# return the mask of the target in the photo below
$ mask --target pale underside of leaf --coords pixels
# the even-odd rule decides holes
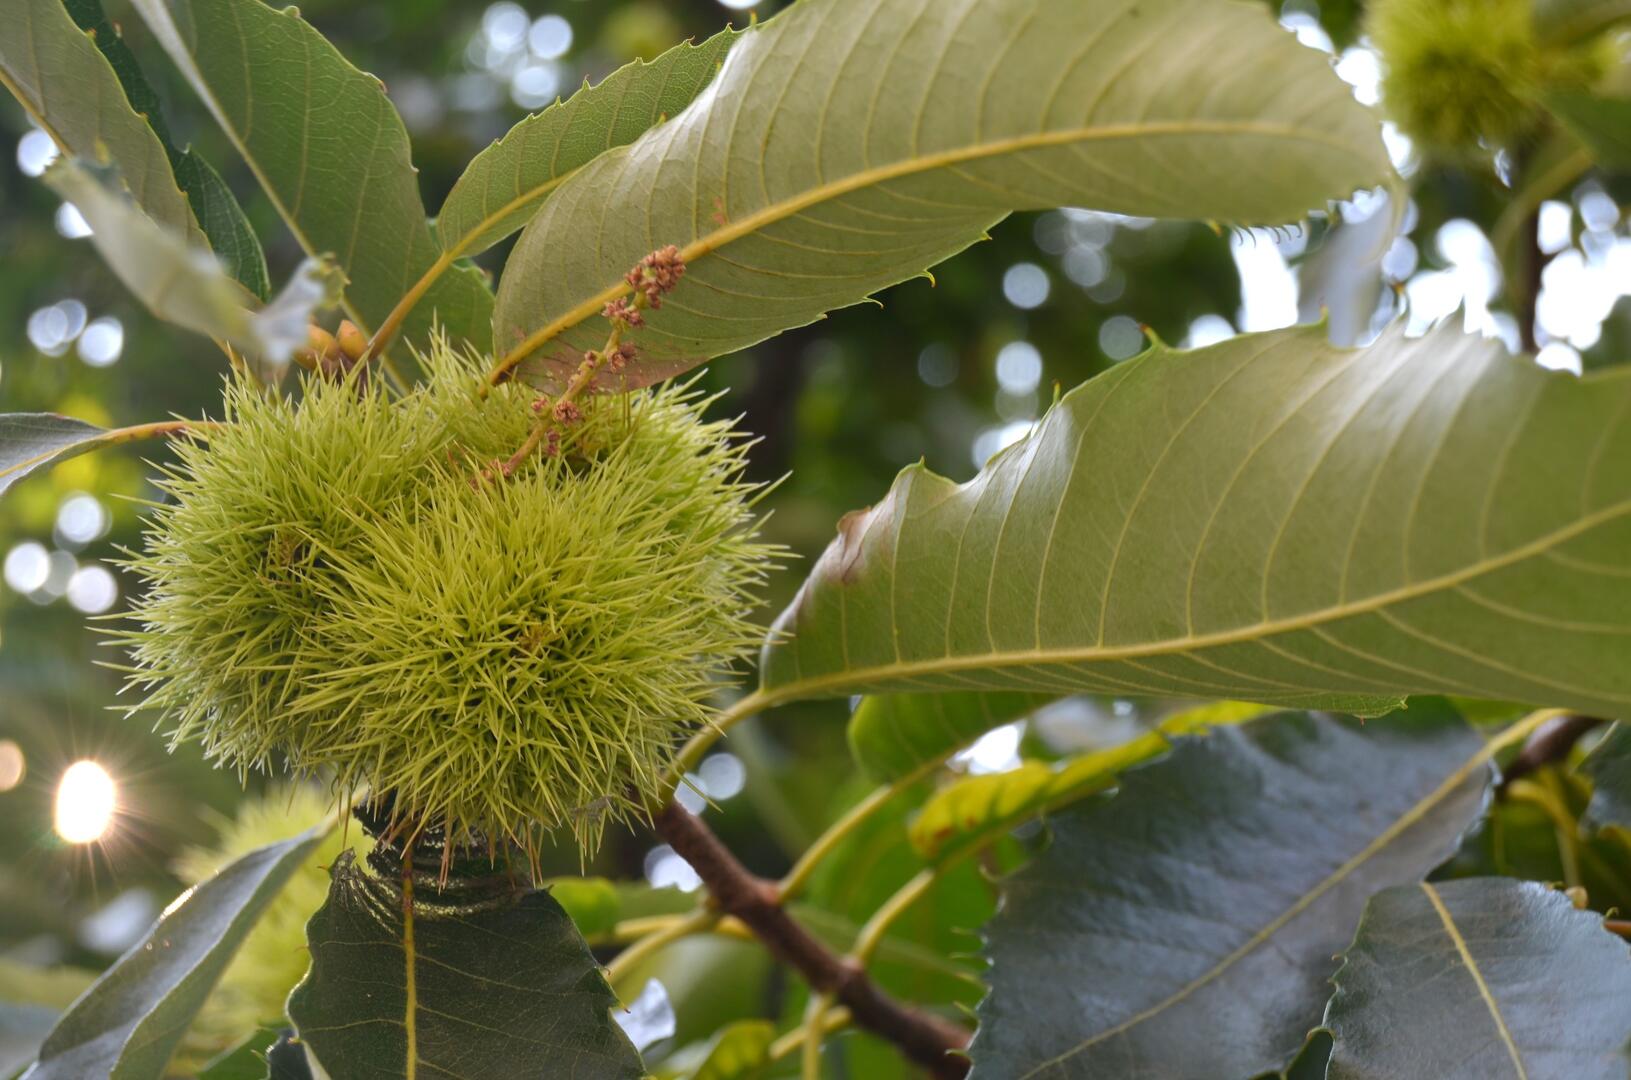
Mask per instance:
[[[35,413],[31,414],[7,414],[0,417],[0,493],[36,469],[92,449],[108,434],[106,430],[91,424],[56,414]]]
[[[524,231],[501,282],[494,334],[499,350],[558,364],[598,344],[606,331],[592,322],[636,259],[663,245],[678,245],[689,266],[684,283],[635,337],[647,362],[680,365],[739,349],[908,278],[979,239],[1010,210],[1080,204],[1130,213],[1250,222],[1290,220],[1391,174],[1375,123],[1319,55],[1300,46],[1255,5],[1209,0],[955,0],[834,0],[795,5],[741,38],[716,79],[674,120],[600,157],[561,186]]]
[[[0,77],[32,118],[65,152],[93,162],[109,156],[124,177],[137,204],[156,221],[202,246],[206,241],[172,171],[164,147],[146,120],[132,109],[114,71],[93,42],[72,20],[60,0],[15,0],[7,6],[4,32],[0,34]]]
[[[1575,909],[1568,897],[1539,883],[1499,878],[1472,878],[1452,882],[1394,887],[1372,898],[1336,982],[1325,1020],[1334,1040],[1328,1075],[1333,1080],[1385,1080],[1408,1075],[1460,1080],[1620,1080],[1631,1070],[1631,957],[1623,941],[1606,932],[1597,913]]]
[[[1581,379],[1549,372],[1449,326],[1411,341],[1397,327],[1363,350],[1335,349],[1317,326],[1244,337],[1186,354],[1158,347],[1069,393],[1030,434],[961,486],[913,466],[872,510],[849,517],[768,640],[761,663],[763,691],[771,699],[889,691],[1006,690],[1205,696],[1290,704],[1324,694],[1395,696],[1436,692],[1555,704],[1613,716],[1631,703],[1631,369],[1615,369]]]
[[[510,131],[475,157],[450,191],[436,220],[436,231],[446,257],[477,255],[523,226],[544,199],[572,173],[611,147],[627,144],[658,123],[682,110],[713,77],[739,32],[727,29],[698,45],[680,44],[650,61],[636,60],[593,86],[586,85],[571,97],[517,123]]]
[[[440,254],[419,194],[407,133],[378,79],[355,68],[292,8],[276,9],[256,0],[133,0],[139,12],[239,150],[309,255],[331,254],[349,280],[345,303],[364,330],[375,328]],[[435,319],[454,337],[484,349],[489,340],[491,296],[478,273],[460,269],[439,280],[403,326],[407,341],[421,348]]]
[[[228,274],[215,256],[155,222],[130,198],[120,176],[109,170],[92,170],[71,157],[55,161],[44,174],[47,185],[76,205],[92,229],[91,240],[112,271],[153,314],[162,319],[231,345],[245,354],[274,365],[286,363],[295,348],[305,343],[311,312],[332,302],[339,283],[331,267],[315,259],[306,259],[283,292],[260,312],[250,310],[257,300]]]
[[[975,1080],[1057,1080],[1114,1076],[1128,1080],[1210,1080],[1222,1076],[1249,1076],[1285,1066],[1319,1019],[1324,985],[1368,895],[1378,887],[1418,879],[1444,857],[1483,805],[1491,750],[1445,706],[1402,712],[1369,724],[1305,714],[1279,714],[1183,743],[1166,759],[1128,773],[1115,799],[1057,817],[1053,847],[1005,884],[1003,908],[985,933],[994,968],[973,1049]]]

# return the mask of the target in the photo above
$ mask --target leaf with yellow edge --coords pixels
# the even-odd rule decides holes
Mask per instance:
[[[1174,714],[1161,723],[1159,728],[1113,748],[1081,755],[1056,763],[1029,760],[1016,769],[1002,773],[968,776],[945,786],[928,799],[908,830],[913,847],[930,863],[946,861],[1027,820],[1111,787],[1122,771],[1170,749],[1169,736],[1200,733],[1212,727],[1242,722],[1274,710],[1269,706],[1239,702],[1221,702]]]

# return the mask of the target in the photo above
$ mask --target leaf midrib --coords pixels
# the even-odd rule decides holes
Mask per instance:
[[[988,652],[846,669],[833,674],[800,679],[766,690],[773,703],[874,680],[958,672],[971,669],[1011,668],[1039,664],[1109,662],[1162,656],[1234,644],[1250,643],[1296,631],[1312,629],[1353,616],[1373,613],[1403,602],[1434,594],[1533,557],[1545,555],[1550,549],[1631,512],[1631,499],[1619,501],[1500,555],[1480,559],[1458,570],[1357,600],[1275,620],[1265,620],[1235,629],[1115,646],[1098,645]]]
[[[1478,769],[1502,749],[1524,738],[1532,731],[1556,715],[1556,711],[1549,710],[1530,715],[1491,740],[1452,773],[1433,791],[1413,805],[1367,845],[1302,896],[1296,903],[1209,969],[1161,1001],[1114,1026],[1091,1036],[1062,1053],[1035,1066],[1018,1080],[1029,1080],[1094,1045],[1128,1030],[1175,1005],[1224,974],[1237,962],[1261,946],[1286,925],[1443,802]]]
[[[1429,882],[1421,882],[1420,887],[1427,897],[1475,984],[1514,1066],[1518,1080],[1528,1080],[1528,1074],[1512,1035],[1494,997],[1451,914],[1436,890]]]
[[[818,184],[792,197],[770,203],[741,219],[709,232],[681,248],[680,257],[689,264],[734,241],[816,205],[868,187],[920,173],[1014,153],[1077,143],[1147,137],[1172,137],[1198,135],[1242,135],[1310,142],[1364,161],[1350,144],[1321,132],[1280,123],[1249,121],[1195,121],[1183,120],[1091,126],[1039,132],[971,144],[864,169],[834,181]],[[493,383],[545,343],[588,318],[598,315],[605,303],[629,292],[631,287],[619,281],[584,300],[527,337],[501,360],[490,379]]]
[[[297,219],[294,211],[271,182],[257,155],[251,152],[247,142],[253,122],[246,74],[246,122],[241,131],[231,118],[197,61],[199,41],[183,37],[179,26],[161,0],[154,0],[153,11],[165,20],[169,33],[185,51],[187,60],[183,74],[209,110],[256,180],[259,187],[304,252],[314,259],[323,254]],[[371,332],[371,323],[355,306],[348,293],[342,293],[339,304],[348,316],[365,334]],[[239,29],[238,39],[247,42],[246,36],[242,33],[237,11],[233,9],[232,16]],[[302,153],[309,152],[308,139],[302,138]],[[138,4],[138,12],[146,16],[146,9]]]

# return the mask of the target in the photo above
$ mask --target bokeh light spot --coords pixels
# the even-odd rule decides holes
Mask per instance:
[[[572,45],[573,33],[570,23],[558,14],[547,14],[533,22],[528,33],[528,45],[533,54],[543,59],[556,59],[566,54]]]
[[[18,786],[26,774],[26,758],[19,744],[12,740],[0,740],[0,793],[10,791]]]
[[[1004,345],[999,351],[996,358],[996,377],[1001,388],[1009,394],[1022,395],[1034,391],[1042,379],[1043,365],[1041,354],[1035,346],[1026,341],[1015,341]]]
[[[19,168],[26,176],[39,177],[58,156],[59,152],[54,140],[42,130],[36,128],[25,133],[19,140],[16,155]]]
[[[1034,263],[1026,262],[1013,265],[1004,274],[1002,286],[1006,299],[1016,307],[1026,310],[1037,308],[1047,300],[1051,289],[1051,283],[1046,270]]]
[[[69,579],[66,591],[68,601],[76,609],[87,614],[100,614],[110,609],[118,598],[118,587],[113,575],[104,567],[97,564],[78,568]]]
[[[4,577],[7,584],[18,593],[28,594],[34,592],[45,585],[52,569],[49,554],[42,544],[32,541],[27,541],[13,547],[7,554],[4,564]]]
[[[55,832],[66,842],[76,844],[90,843],[105,835],[112,823],[117,806],[117,794],[115,782],[106,769],[95,761],[82,760],[72,764],[63,774],[57,788],[54,821]]]
[[[85,328],[79,339],[78,352],[83,362],[92,367],[108,367],[121,357],[125,337],[123,325],[116,317],[104,316],[91,321]]]

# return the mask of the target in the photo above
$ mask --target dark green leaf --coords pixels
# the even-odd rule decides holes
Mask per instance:
[[[521,891],[507,882],[452,877],[447,894],[436,892],[433,875],[415,886],[421,895],[405,905],[400,884],[358,864],[345,852],[333,867],[329,899],[307,925],[313,967],[289,1000],[289,1013],[301,1038],[325,1073],[336,1078],[402,1077],[411,1056],[420,1077],[482,1078],[539,1075],[571,1076],[576,1080],[635,1080],[644,1075],[639,1056],[609,1015],[617,1001],[567,913],[544,890]]]
[[[262,248],[244,212],[224,182],[208,163],[189,149],[178,148],[170,135],[158,96],[148,82],[131,50],[124,42],[116,25],[107,18],[99,0],[64,0],[72,21],[88,34],[115,73],[132,108],[146,120],[164,148],[180,189],[184,192],[209,245],[226,266],[231,276],[262,302],[270,297],[270,282]]]
[[[286,881],[320,843],[329,828],[325,825],[286,841],[260,848],[237,860],[201,884],[175,905],[69,1009],[44,1043],[30,1080],[83,1080],[90,1076],[126,1080],[160,1076],[178,1042],[239,944]]]
[[[1598,163],[1610,169],[1631,169],[1631,98],[1601,96],[1585,92],[1560,92],[1547,95],[1545,102],[1550,111],[1582,142],[1591,150]]]
[[[477,254],[525,225],[542,201],[571,174],[610,147],[627,144],[664,119],[678,113],[709,83],[739,32],[727,29],[697,46],[685,43],[668,50],[652,61],[636,61],[616,71],[595,86],[586,85],[565,102],[559,102],[516,124],[507,134],[476,156],[447,196],[436,222],[436,231],[447,257]]]
[[[91,450],[104,441],[107,430],[85,422],[56,414],[42,413],[0,414],[0,493],[4,493],[13,484],[38,468]]]
[[[1581,769],[1591,780],[1594,786],[1588,814],[1591,821],[1600,826],[1616,826],[1631,830],[1631,726],[1622,721],[1615,724],[1581,764]]]
[[[952,693],[944,694],[876,694],[861,699],[846,729],[853,757],[875,778],[888,782],[908,775],[925,763],[949,755],[991,729],[1020,718],[1055,699],[1057,695],[1025,693]]]
[[[1340,971],[1325,1020],[1335,1039],[1328,1075],[1332,1080],[1393,1080],[1406,1077],[1439,1080],[1623,1080],[1631,1071],[1631,955],[1625,942],[1602,928],[1600,914],[1575,909],[1566,896],[1535,882],[1488,878],[1388,888],[1371,899]]]
[[[1579,377],[1549,371],[1450,325],[1413,340],[1398,325],[1361,350],[1337,349],[1318,326],[1298,326],[1182,353],[1160,345],[1066,394],[1033,431],[961,485],[913,465],[871,511],[849,516],[767,641],[760,670],[769,700],[927,689],[1223,696],[1284,705],[1325,698],[1339,712],[1415,693],[1450,693],[1528,701],[1613,716],[1631,706],[1631,579],[1622,572],[1631,537],[1631,365]]]
[[[1001,912],[986,928],[991,982],[972,1049],[976,1077],[1116,1078],[1120,1080],[1245,1077],[1286,1066],[1318,1021],[1335,955],[1349,938],[1366,897],[1378,887],[1416,880],[1443,858],[1483,804],[1489,773],[1487,747],[1448,705],[1422,701],[1409,710],[1366,723],[1316,714],[1280,713],[1179,743],[1167,758],[1125,774],[1117,797],[1057,817],[1052,847],[1004,883]]]
[[[136,7],[237,146],[309,255],[331,253],[348,278],[347,305],[365,331],[377,326],[441,253],[426,218],[411,160],[408,135],[378,79],[354,68],[292,8],[275,9],[257,0],[133,0]],[[425,346],[434,318],[453,336],[484,350],[490,341],[491,294],[476,272],[460,268],[440,278],[403,327],[408,343]]]

